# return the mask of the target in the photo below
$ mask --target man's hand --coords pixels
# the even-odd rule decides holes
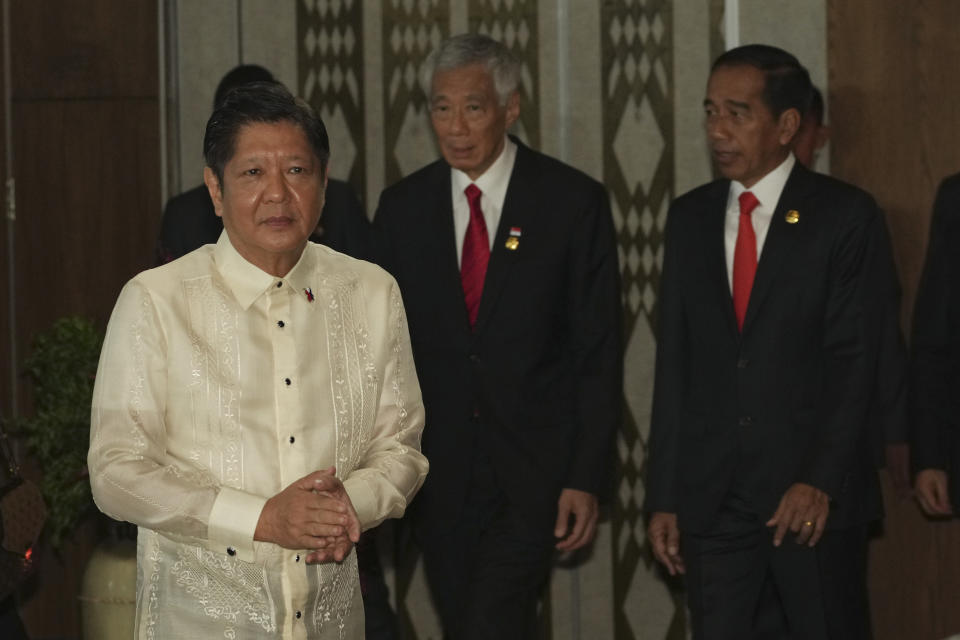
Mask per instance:
[[[910,456],[909,444],[905,443],[892,443],[886,445],[885,450],[886,466],[894,491],[902,498],[909,497],[911,493],[910,478],[910,467],[909,460]]]
[[[554,534],[559,540],[556,545],[556,549],[566,552],[570,552],[589,544],[595,537],[598,518],[598,502],[596,496],[587,492],[569,488],[562,490],[558,502],[558,511]],[[569,529],[569,520],[572,515],[574,520],[572,529]]]
[[[341,481],[334,474],[336,469],[330,468],[330,476],[323,489],[317,489],[320,494],[335,500],[345,508],[348,521],[341,535],[328,538],[326,546],[309,554],[305,560],[308,564],[320,563],[332,561],[341,562],[348,556],[354,545],[359,541],[361,533],[361,525],[351,501]]]
[[[794,483],[781,498],[778,508],[765,526],[776,527],[773,543],[775,547],[780,545],[788,529],[796,534],[796,542],[813,547],[822,536],[829,513],[829,500],[828,495],[807,483]]]
[[[350,544],[359,538],[359,522],[345,491],[331,469],[313,472],[294,482],[285,489],[267,501],[260,515],[254,536],[254,540],[274,543],[286,549],[322,550],[323,558],[341,560],[349,553]],[[344,540],[348,541],[343,553]],[[308,562],[316,552],[307,557]]]
[[[944,516],[952,514],[947,485],[947,472],[937,469],[924,469],[917,474],[915,485],[915,493],[918,501],[925,512],[932,516]]]
[[[653,512],[648,527],[648,537],[651,542],[654,555],[666,568],[671,576],[685,573],[685,567],[679,549],[679,530],[677,524],[677,518],[675,513],[659,512]]]

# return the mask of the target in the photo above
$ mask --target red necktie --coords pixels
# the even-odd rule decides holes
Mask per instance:
[[[751,213],[759,203],[755,195],[748,190],[739,195],[740,213],[738,231],[735,247],[733,265],[733,300],[738,329],[742,330],[745,316],[757,266],[757,247],[756,238],[751,219]]]
[[[485,274],[489,260],[490,251],[488,234],[480,203],[482,192],[475,184],[470,184],[465,190],[470,209],[470,220],[467,227],[462,249],[461,264],[461,279],[465,301],[471,328],[475,325],[484,284]]]

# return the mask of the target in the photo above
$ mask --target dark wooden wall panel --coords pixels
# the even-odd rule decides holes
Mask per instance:
[[[132,96],[157,96],[157,3],[149,0],[58,0],[54,1],[12,0],[11,5],[11,21],[20,28],[13,38],[16,46],[12,57],[16,66],[16,94],[19,99],[48,98],[78,98]]]
[[[9,275],[8,264],[8,224],[6,218],[6,157],[7,153],[5,136],[6,116],[6,101],[4,93],[5,79],[3,14],[0,11],[0,416],[11,417],[10,378],[10,359],[8,309],[9,292],[8,279]]]
[[[122,284],[137,272],[152,265],[159,204],[158,129],[158,106],[155,99],[15,102],[14,109],[18,180],[17,269],[22,304],[18,307],[18,329],[25,342],[35,329],[46,327],[52,319],[68,313],[81,313],[105,322]]]
[[[830,0],[828,7],[829,106],[832,131],[832,174],[861,186],[873,193],[887,215],[904,291],[904,321],[908,323],[923,260],[935,187],[944,176],[960,170],[960,48],[956,25],[960,24],[960,3],[945,0],[910,2],[898,0]],[[886,483],[887,515],[884,534],[871,545],[870,585],[875,633],[878,640],[934,640],[960,632],[960,527],[957,522],[932,522],[921,516],[913,500],[895,498]]]
[[[157,0],[65,0],[37,2],[14,0],[10,3],[14,140],[18,219],[16,225],[17,346],[20,363],[28,353],[32,336],[65,314],[83,314],[104,326],[122,284],[139,271],[152,265],[161,210],[160,191],[159,80]],[[100,530],[92,519],[84,524],[59,556],[43,549],[38,578],[20,594],[20,610],[32,638],[75,638],[79,636],[79,605],[77,599],[82,572]],[[26,384],[21,387],[21,414],[30,412]]]

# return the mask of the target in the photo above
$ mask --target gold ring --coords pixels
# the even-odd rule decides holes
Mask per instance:
[[[813,522],[811,521],[806,521],[805,523],[804,521],[804,526],[808,526],[809,527],[813,526]]]

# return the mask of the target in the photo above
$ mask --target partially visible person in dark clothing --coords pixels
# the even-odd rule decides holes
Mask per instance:
[[[216,214],[206,186],[202,184],[171,198],[165,205],[157,251],[157,264],[164,264],[182,256],[206,244],[215,243],[223,229],[223,222]],[[351,186],[345,182],[329,177],[326,194],[326,201],[318,228],[310,239],[353,257],[364,259],[369,258],[369,242],[370,224]],[[226,74],[215,91],[214,109],[233,88],[252,82],[261,81],[273,82],[277,81],[269,71],[257,65],[240,65]]]
[[[915,492],[922,509],[931,516],[945,516],[960,513],[960,448],[957,389],[960,376],[960,254],[956,249],[960,240],[960,174],[945,178],[937,190],[930,227],[930,232],[925,264],[915,304],[912,338],[911,439],[914,467],[916,471]]]

